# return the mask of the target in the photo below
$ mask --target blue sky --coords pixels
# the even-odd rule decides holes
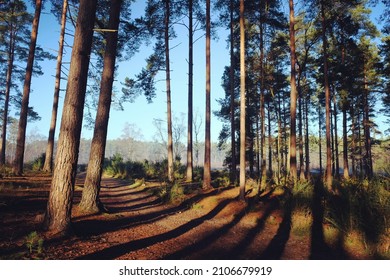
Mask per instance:
[[[148,104],[145,98],[141,96],[133,103],[125,103],[123,111],[119,111],[112,107],[110,116],[108,138],[113,139],[120,137],[126,123],[135,124],[141,131],[144,140],[153,140],[157,130],[153,124],[154,119],[166,120],[166,99],[164,73],[159,74],[157,86],[157,95],[152,104]],[[187,112],[187,90],[188,68],[186,60],[188,55],[187,33],[184,27],[177,25],[176,30],[178,37],[170,42],[171,47],[177,46],[171,50],[171,65],[172,113],[178,116]],[[47,137],[50,121],[54,87],[55,61],[47,61],[42,63],[45,74],[40,77],[33,77],[32,84],[33,91],[30,96],[30,106],[33,106],[42,118],[40,122],[28,123],[28,131],[41,134]],[[228,33],[226,29],[218,29],[219,40],[213,40],[211,44],[211,95],[213,111],[220,109],[215,99],[222,98],[224,94],[221,84],[221,78],[225,66],[229,64],[229,54],[226,41]],[[194,46],[194,111],[198,111],[204,123],[205,83],[205,41],[203,36]],[[43,48],[57,55],[59,33],[60,27],[47,6],[41,17],[38,42]],[[125,77],[134,77],[145,65],[145,59],[151,52],[151,47],[142,46],[140,51],[128,61],[119,62],[118,75],[114,85],[116,92],[120,93]],[[216,117],[212,115],[211,126],[211,136],[213,141],[217,141],[222,124]],[[137,1],[131,12],[135,16],[143,12],[144,1]],[[81,137],[92,138],[93,131],[83,128]],[[71,48],[65,48],[64,61],[69,62]],[[61,112],[59,110],[57,130],[58,134],[61,116]],[[61,92],[60,109],[66,91]],[[200,138],[203,139],[204,135],[202,126]],[[65,89],[65,82],[62,81],[61,89]],[[71,39],[68,35],[67,40],[69,44]],[[372,17],[377,19],[377,13]],[[182,141],[187,141],[184,137]]]
[[[157,78],[157,96],[150,105],[143,96],[138,97],[134,103],[125,103],[123,111],[119,111],[112,107],[109,122],[108,139],[119,138],[126,122],[135,124],[142,132],[144,140],[152,140],[157,130],[153,124],[153,119],[161,119],[166,120],[166,108],[165,75],[162,71]],[[188,65],[186,60],[188,56],[188,39],[185,28],[179,25],[175,27],[178,37],[170,42],[171,46],[177,46],[171,50],[171,69],[172,113],[178,116],[187,112]],[[40,77],[34,77],[32,81],[32,92],[30,98],[30,106],[33,106],[42,118],[41,121],[28,124],[28,130],[47,135],[49,129],[54,88],[55,61],[47,61],[42,64],[45,75]],[[224,68],[229,62],[228,50],[226,40],[227,31],[219,28],[218,33],[220,38],[211,42],[211,80],[212,110],[217,110],[218,106],[215,100],[225,95],[221,86],[221,79]],[[194,111],[199,111],[204,123],[205,83],[205,41],[203,37],[194,45]],[[41,17],[38,42],[43,48],[50,51],[55,55],[57,54],[60,26],[54,17],[50,14],[47,7]],[[143,46],[137,54],[128,61],[118,63],[118,75],[114,84],[116,91],[120,94],[125,77],[133,77],[146,65],[145,58],[152,53],[151,47]],[[216,117],[212,117],[212,139],[216,141],[222,126]],[[81,137],[92,138],[93,131],[83,128]],[[133,16],[143,12],[142,4],[133,8]],[[71,49],[67,47],[64,61],[69,61]],[[60,109],[61,107],[65,91],[61,91]],[[65,84],[63,80],[60,88],[65,89]],[[67,35],[67,41],[72,40]],[[202,129],[202,140],[204,134]],[[58,123],[57,136],[59,128]],[[59,120],[61,115],[60,111]]]

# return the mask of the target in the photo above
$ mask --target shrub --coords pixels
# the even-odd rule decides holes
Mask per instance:
[[[326,219],[339,229],[346,233],[355,230],[363,232],[367,241],[375,243],[379,241],[380,236],[390,229],[388,223],[390,216],[390,194],[386,189],[390,180],[382,179],[375,179],[370,181],[366,180],[360,181],[353,179],[342,181],[338,194],[327,194],[327,205],[325,215]]]
[[[25,165],[26,169],[30,170],[35,172],[40,171],[44,168],[43,167],[45,160],[45,153],[42,153],[42,154],[31,162],[30,162]]]
[[[39,234],[35,231],[27,235],[25,239],[25,243],[28,250],[29,255],[32,256],[36,254],[39,255],[41,255],[43,251],[43,239],[38,235]]]
[[[156,190],[154,190],[153,194],[157,196],[161,199],[163,203],[172,203],[174,204],[179,203],[183,201],[185,197],[185,190],[183,186],[177,183],[171,186],[169,185],[164,186]]]

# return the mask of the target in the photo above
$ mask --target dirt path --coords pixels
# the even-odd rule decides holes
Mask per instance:
[[[331,248],[317,238],[317,242],[311,242],[311,236],[296,234],[291,230],[292,214],[288,209],[280,209],[277,198],[266,198],[257,207],[249,206],[237,200],[238,188],[214,189],[208,192],[196,191],[174,204],[162,203],[160,198],[153,194],[153,189],[162,187],[157,183],[148,183],[132,187],[126,182],[106,177],[102,182],[101,199],[109,213],[94,215],[84,215],[74,208],[73,215],[74,235],[60,240],[45,240],[40,258],[51,259],[308,259],[312,258],[335,259],[350,258],[339,248]],[[0,211],[5,212],[1,219],[0,240],[0,258],[26,257],[26,236],[34,230],[39,230],[39,223],[33,218],[44,211],[48,194],[48,186],[47,182],[43,186],[17,189],[8,194],[0,193]],[[75,206],[79,200],[82,188],[78,185],[75,192]],[[76,184],[82,185],[82,175]],[[351,258],[362,258],[358,254]]]

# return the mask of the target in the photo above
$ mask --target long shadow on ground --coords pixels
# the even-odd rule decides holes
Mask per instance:
[[[92,235],[97,235],[110,232],[117,231],[115,230],[130,228],[137,225],[155,222],[168,216],[190,209],[191,205],[203,199],[215,195],[220,192],[231,189],[231,186],[223,189],[215,189],[207,193],[203,194],[196,195],[184,201],[177,206],[145,214],[140,214],[136,216],[120,218],[113,220],[84,220],[78,221],[73,224],[74,231],[78,236],[83,237],[88,237]],[[124,208],[123,211],[127,211]]]
[[[337,246],[338,247],[334,249],[327,244],[325,240],[324,233],[323,225],[324,219],[324,185],[320,179],[314,183],[314,192],[312,204],[312,209],[313,221],[311,233],[311,248],[310,259],[321,260],[325,260],[330,259],[334,260],[341,259],[346,259],[348,258],[345,252],[342,248],[340,242],[338,242]]]
[[[166,241],[179,236],[202,224],[204,221],[209,220],[216,216],[220,212],[230,203],[236,199],[232,198],[230,199],[226,199],[222,201],[211,211],[207,214],[203,216],[190,221],[185,224],[167,232],[157,235],[137,240],[132,241],[122,244],[117,245],[104,249],[100,251],[85,255],[76,259],[101,259],[105,260],[114,259],[132,251],[147,247],[160,242]]]
[[[253,241],[257,234],[261,232],[264,226],[265,222],[271,213],[275,210],[276,206],[275,199],[268,202],[265,210],[261,217],[257,221],[256,226],[250,230],[242,241],[238,244],[232,248],[229,247],[221,248],[211,251],[212,250],[207,250],[200,255],[197,256],[197,258],[208,260],[217,260],[239,259],[239,257],[245,250]],[[178,259],[186,257],[191,259],[191,254],[195,252],[206,248],[221,237],[222,235],[227,234],[232,227],[239,223],[242,218],[246,215],[250,208],[250,204],[248,206],[237,214],[233,220],[233,221],[211,234],[202,239],[201,241],[187,247],[182,250],[167,257],[169,259]]]
[[[260,259],[264,259],[271,260],[280,259],[283,253],[285,247],[290,235],[291,228],[292,210],[292,205],[291,200],[292,199],[288,198],[284,205],[284,210],[283,219],[279,226],[276,234],[270,242],[267,247],[260,256]]]

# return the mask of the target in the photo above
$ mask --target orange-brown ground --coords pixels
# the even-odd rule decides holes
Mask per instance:
[[[55,239],[45,239],[44,234],[40,232],[40,222],[36,217],[44,213],[50,186],[50,176],[34,176],[0,179],[0,255],[0,259],[21,259],[25,258],[58,259],[359,259],[376,258],[368,253],[364,245],[358,242],[348,247],[344,246],[345,239],[320,220],[316,220],[314,208],[313,215],[299,218],[299,214],[282,208],[276,195],[264,196],[259,204],[249,206],[237,200],[238,188],[220,188],[205,192],[192,186],[192,193],[182,197],[174,203],[163,203],[151,190],[161,187],[160,183],[150,182],[134,187],[123,181],[106,177],[102,182],[101,199],[109,213],[86,215],[78,211],[77,206],[82,190],[82,176],[78,180],[75,193],[73,216],[73,235]],[[33,231],[39,232],[37,238],[30,236]],[[300,230],[298,223],[302,223],[303,230]],[[42,239],[43,243],[39,245],[37,239]],[[305,224],[310,226],[305,230]]]

